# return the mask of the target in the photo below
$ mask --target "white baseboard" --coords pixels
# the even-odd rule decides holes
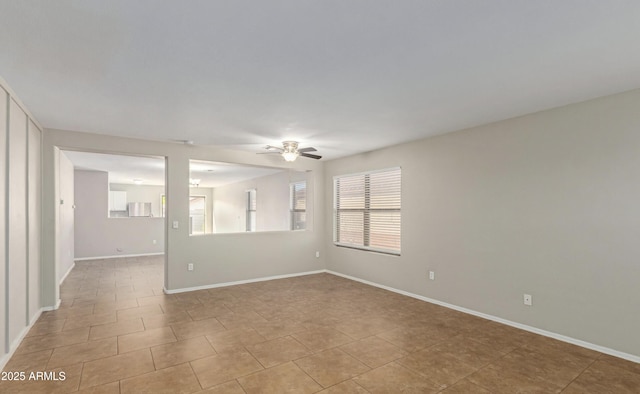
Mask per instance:
[[[279,275],[238,281],[221,283],[194,287],[174,289],[169,290],[163,287],[164,294],[174,294],[192,291],[209,289],[244,284],[266,281],[278,279],[288,278],[309,275],[323,273],[328,272],[324,269],[322,270],[310,271],[291,274]]]
[[[46,306],[42,308],[42,311],[51,311],[59,309],[59,308],[61,304],[61,300],[60,297],[57,301],[55,306]]]
[[[41,315],[44,310],[45,309],[41,308],[36,313],[30,320],[29,327],[29,329],[35,324]]]
[[[43,308],[40,308],[34,315],[30,320],[30,324],[21,331],[19,336],[14,340],[10,346],[9,351],[0,358],[0,371],[4,370],[4,368],[8,362],[14,354],[20,344],[41,315],[43,311]]]
[[[134,254],[118,255],[102,256],[88,257],[78,258],[74,258],[74,261],[84,261],[89,260],[108,259],[121,258],[134,257],[142,257],[147,256],[164,255],[164,252],[160,252],[156,253],[152,253]]]
[[[325,272],[331,274],[383,289],[424,301],[442,306],[451,309],[493,321],[507,325],[530,332],[548,337],[596,351],[606,354],[638,363],[640,363],[640,356],[635,355],[619,351],[563,335],[515,322],[459,306],[440,301],[383,285],[379,284],[355,277],[326,269]]]
[[[71,272],[75,266],[75,262],[74,262],[67,271],[62,278],[59,283],[59,285],[62,285],[65,280]]]

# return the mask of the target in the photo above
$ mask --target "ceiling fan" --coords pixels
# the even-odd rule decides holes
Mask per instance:
[[[309,153],[307,152],[313,152],[317,151],[314,147],[309,147],[298,149],[299,142],[294,141],[284,141],[282,147],[273,146],[269,145],[266,146],[267,152],[261,152],[258,154],[272,154],[270,153],[280,154],[286,161],[291,162],[295,161],[298,156],[308,157],[314,159],[320,159],[323,157],[321,156]]]

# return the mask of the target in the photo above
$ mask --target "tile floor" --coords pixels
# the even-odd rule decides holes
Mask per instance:
[[[45,371],[65,374],[64,381],[0,382],[0,393],[52,393],[288,393],[517,393],[640,393],[640,365],[550,339],[328,274],[322,274],[171,295],[162,294],[162,257],[80,261],[61,288],[62,305],[58,311],[44,312],[7,365],[4,371]]]

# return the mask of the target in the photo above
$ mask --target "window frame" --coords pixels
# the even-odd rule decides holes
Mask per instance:
[[[337,175],[333,177],[333,242],[335,246],[399,256],[401,255],[402,214],[402,167],[394,167],[356,173]],[[399,171],[398,180],[400,192],[399,199],[399,208],[375,209],[371,209],[371,196],[370,183],[366,179],[374,174],[392,171]],[[393,249],[370,246],[371,236],[371,214],[374,212],[399,212],[398,236],[400,245],[398,249]],[[364,189],[364,208],[356,208],[338,209],[338,183],[341,178],[355,177],[363,175]],[[339,212],[346,212],[344,211],[359,212],[363,212],[362,237],[362,244],[357,244],[338,241],[339,237],[340,227],[339,223],[340,219]]]
[[[293,181],[289,183],[289,194],[290,218],[290,223],[289,227],[290,231],[302,231],[306,230],[306,215],[307,193],[308,192],[306,180],[301,180],[297,181]],[[298,200],[296,197],[296,185],[304,185],[304,209],[296,208],[296,203]],[[295,221],[296,214],[301,214],[299,213],[305,214],[304,224],[304,228],[295,228],[296,219]]]
[[[246,190],[246,215],[245,232],[257,232],[257,188],[254,188]]]
[[[198,236],[207,234],[207,196],[205,195],[190,194],[189,199],[189,236]],[[191,208],[192,198],[202,199],[204,207],[202,215],[192,215]],[[203,232],[193,233],[193,218],[196,216],[202,216],[203,220]]]

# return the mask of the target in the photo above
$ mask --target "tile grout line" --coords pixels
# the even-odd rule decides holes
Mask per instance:
[[[598,358],[593,359],[591,363],[586,367],[580,371],[581,372],[575,376],[570,382],[563,387],[561,388],[561,392],[565,391],[566,389],[583,375],[585,371],[586,371],[598,361],[601,356],[596,357]]]
[[[290,360],[290,362],[294,363],[298,369],[319,385],[322,389],[318,391],[320,391],[328,389],[328,387],[326,387],[319,382],[315,379],[305,370],[297,363],[298,362],[295,362],[305,357],[303,357],[296,360]],[[341,383],[340,381],[339,383],[335,383],[337,384]]]

